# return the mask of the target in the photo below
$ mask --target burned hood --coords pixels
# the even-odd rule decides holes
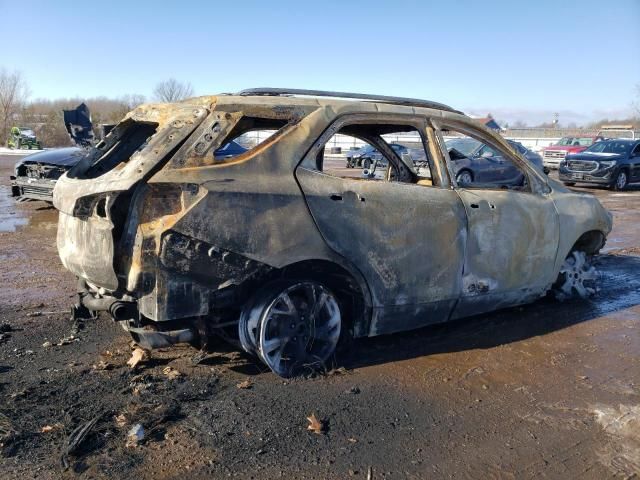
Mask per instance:
[[[29,155],[20,160],[17,165],[32,163],[71,167],[77,164],[87,152],[84,148],[73,147],[52,149]]]
[[[623,159],[627,156],[621,153],[595,152],[589,152],[585,151],[580,153],[570,154],[566,157],[567,161],[574,160],[602,161],[618,161]]]
[[[75,144],[79,146],[90,146],[94,138],[93,129],[90,112],[86,104],[82,103],[79,106],[71,110],[63,110],[63,116],[65,127],[70,137]]]

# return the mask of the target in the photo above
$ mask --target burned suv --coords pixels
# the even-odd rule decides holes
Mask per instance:
[[[573,192],[545,176],[511,148],[505,140],[454,109],[434,102],[391,97],[284,89],[252,89],[235,94],[196,98],[175,104],[144,105],[134,110],[87,156],[56,183],[53,202],[60,212],[57,242],[62,263],[79,278],[79,314],[106,310],[145,348],[188,342],[217,333],[238,343],[280,375],[289,376],[326,363],[342,336],[359,337],[391,333],[532,301],[553,289],[561,296],[593,293],[594,272],[588,260],[600,250],[611,227],[611,216],[593,196]],[[458,186],[442,134],[444,130],[477,139],[501,153],[504,168],[515,168],[522,174],[500,184],[475,182]],[[378,149],[389,165],[383,178],[355,178],[342,159],[325,156],[325,147],[336,134],[351,136]],[[410,131],[420,139],[429,167],[419,176],[413,165],[390,147],[389,137]],[[248,149],[236,156],[220,157],[214,152],[234,140]]]

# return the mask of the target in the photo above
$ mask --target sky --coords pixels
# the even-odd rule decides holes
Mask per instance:
[[[197,95],[232,92],[251,87],[283,87],[346,91],[423,98],[445,103],[471,114],[483,115],[489,112],[502,121],[522,120],[532,124],[551,120],[557,111],[561,125],[632,115],[632,103],[640,98],[640,0],[580,1],[517,0],[359,1],[199,1],[165,2],[140,0],[98,2],[22,0],[18,3],[0,0],[3,21],[0,27],[0,68],[21,71],[30,86],[31,98],[89,97],[140,94],[150,97],[156,83],[172,77],[192,84]]]

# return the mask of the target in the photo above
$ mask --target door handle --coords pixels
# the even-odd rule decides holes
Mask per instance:
[[[342,201],[343,199],[342,195],[338,194],[331,194],[329,198],[334,201]]]
[[[474,203],[473,202],[470,206],[472,207],[470,208],[477,209],[479,208],[479,205]]]

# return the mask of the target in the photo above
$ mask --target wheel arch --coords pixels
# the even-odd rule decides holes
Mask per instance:
[[[590,230],[581,234],[574,243],[567,255],[572,252],[578,250],[583,251],[589,255],[596,255],[604,245],[606,241],[606,234],[599,230]]]
[[[367,282],[360,273],[346,266],[330,260],[322,259],[307,259],[286,266],[278,270],[277,274],[278,278],[298,278],[313,279],[325,284],[338,297],[341,307],[345,309],[345,326],[355,338],[367,335],[371,314],[371,294]]]

